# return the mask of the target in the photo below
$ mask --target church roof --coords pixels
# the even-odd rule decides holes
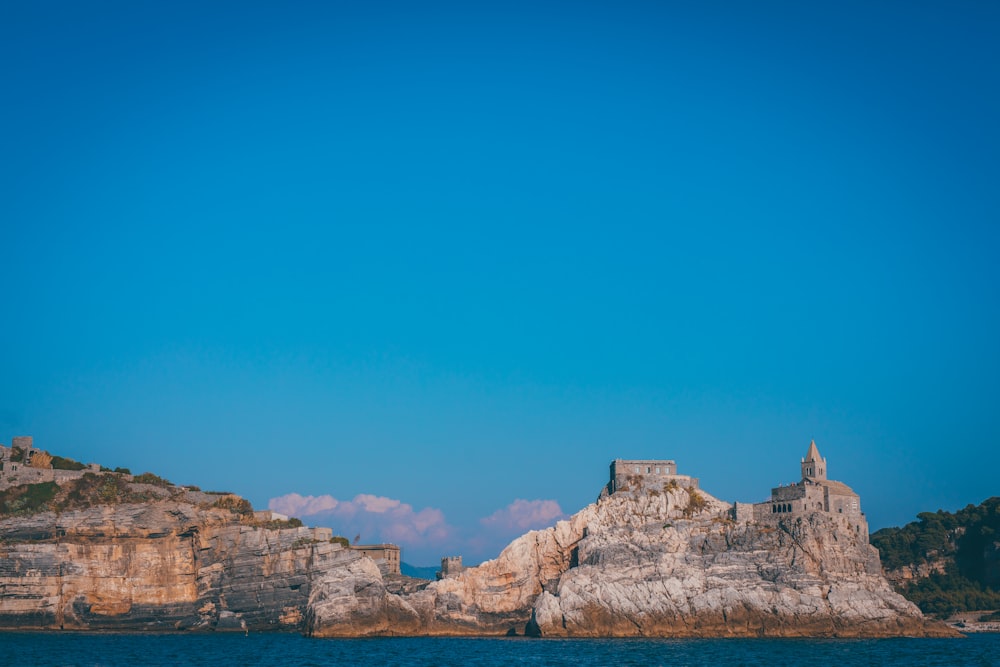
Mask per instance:
[[[821,462],[822,460],[817,447],[814,440],[810,442],[808,451],[804,461],[812,461]]]
[[[841,495],[858,496],[858,494],[850,487],[842,482],[830,480],[813,480],[814,483],[828,488],[833,494]]]

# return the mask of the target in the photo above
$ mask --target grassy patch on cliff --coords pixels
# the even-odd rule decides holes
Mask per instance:
[[[97,505],[110,505],[137,502],[144,502],[152,498],[149,494],[135,490],[120,475],[85,473],[81,478],[69,481],[60,486],[54,482],[49,482],[11,487],[0,492],[0,515],[28,515],[48,511],[59,511],[85,508]]]
[[[69,458],[53,455],[51,461],[51,466],[53,469],[75,471],[84,470],[87,466],[84,464]]]
[[[46,482],[38,484],[22,485],[8,488],[0,492],[0,515],[26,515],[46,511],[52,508],[53,502],[60,490],[59,486],[53,482]]]
[[[900,528],[886,528],[873,533],[870,541],[879,551],[883,566],[888,572],[908,566],[915,574],[922,565],[943,564],[945,573],[937,572],[896,585],[897,590],[927,613],[948,614],[960,611],[1000,608],[1000,497],[993,497],[976,506],[971,504],[955,513],[941,511],[919,513],[917,521]]]
[[[252,516],[254,511],[251,503],[247,500],[235,494],[228,494],[221,497],[213,503],[213,507],[230,510],[235,513],[246,516]]]
[[[173,485],[171,482],[150,472],[145,472],[141,474],[134,476],[132,481],[135,483],[146,484],[150,484],[165,488]]]
[[[683,515],[688,518],[704,510],[708,504],[704,497],[694,489],[689,490],[689,499],[688,503],[683,510]]]
[[[66,492],[59,502],[59,509],[79,509],[97,505],[109,505],[144,502],[154,498],[149,493],[137,491],[122,476],[115,474],[103,474],[85,473],[80,479],[74,480],[64,485]]]

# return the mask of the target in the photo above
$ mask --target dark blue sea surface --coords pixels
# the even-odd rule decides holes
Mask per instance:
[[[909,667],[925,666],[1000,665],[1000,635],[984,634],[958,639],[807,640],[803,639],[693,639],[677,640],[625,639],[479,639],[451,638],[308,639],[293,634],[89,634],[51,633],[0,633],[0,665],[77,665],[82,666],[173,665],[279,665],[283,667],[334,665],[418,665],[425,666],[574,665],[653,666],[738,665],[768,667],[905,665]]]

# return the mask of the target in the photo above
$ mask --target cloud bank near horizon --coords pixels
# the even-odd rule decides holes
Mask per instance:
[[[487,527],[500,529],[524,531],[546,527],[561,519],[567,518],[556,500],[533,500],[517,499],[506,507],[495,512],[490,516],[480,519],[480,524]]]
[[[556,500],[544,499],[516,499],[508,505],[479,520],[478,524],[463,530],[448,523],[441,509],[428,507],[417,510],[411,505],[400,500],[371,494],[359,494],[350,500],[340,500],[329,494],[314,496],[292,492],[269,500],[268,507],[273,511],[327,525],[340,535],[363,542],[391,542],[403,547],[406,562],[433,563],[443,555],[464,554],[470,563],[495,556],[513,539],[530,530],[548,527],[566,516]]]

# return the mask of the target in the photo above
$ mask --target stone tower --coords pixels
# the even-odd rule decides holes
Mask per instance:
[[[826,460],[821,457],[814,440],[810,444],[805,458],[801,461],[802,479],[808,478],[814,480],[827,480],[827,467]]]

